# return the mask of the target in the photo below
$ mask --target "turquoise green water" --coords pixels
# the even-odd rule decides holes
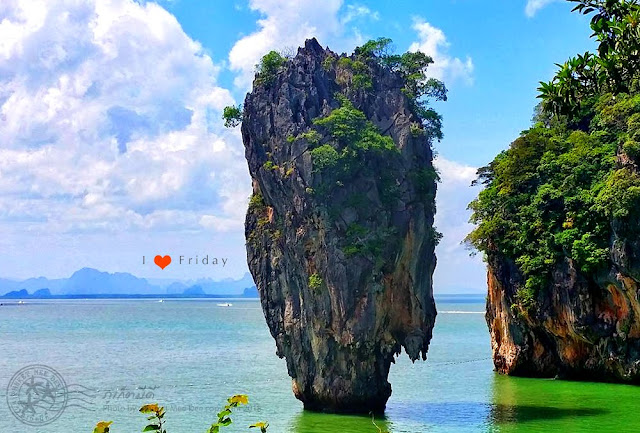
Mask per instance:
[[[257,420],[269,420],[270,432],[323,433],[374,433],[378,431],[367,417],[351,417],[306,413],[292,395],[284,361],[275,357],[275,349],[257,301],[232,301],[233,307],[218,307],[218,301],[146,300],[36,301],[0,308],[0,433],[27,432],[67,433],[90,432],[98,420],[115,420],[112,433],[139,432],[146,421],[136,410],[142,403],[159,402],[168,408],[168,428],[170,433],[204,432],[227,396],[236,393],[250,394],[250,405],[239,411],[229,432],[247,431],[245,426]],[[413,364],[403,355],[392,368],[390,379],[393,389],[385,420],[375,420],[380,427],[394,433],[439,432],[637,432],[640,428],[640,388],[618,385],[510,378],[494,374],[490,360],[490,344],[483,315],[483,298],[438,298],[439,313],[427,362]],[[70,392],[69,405],[58,419],[45,427],[32,427],[22,424],[10,413],[7,405],[6,387],[15,372],[29,364],[47,364],[64,376]],[[149,399],[126,393],[139,394],[141,386],[154,395]]]

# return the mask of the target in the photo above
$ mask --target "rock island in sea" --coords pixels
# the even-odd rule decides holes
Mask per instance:
[[[467,239],[486,255],[488,266],[488,292],[486,317],[491,335],[494,363],[497,370],[506,374],[634,383],[640,383],[640,73],[638,19],[640,8],[635,2],[594,2],[576,1],[576,11],[592,15],[591,27],[599,43],[597,54],[587,53],[568,60],[549,83],[541,83],[540,92],[542,103],[537,110],[533,125],[487,166],[479,170],[479,179],[486,187],[471,205],[473,221],[479,225]]]
[[[248,264],[260,294],[263,310],[279,356],[285,358],[295,394],[307,409],[337,412],[382,412],[392,389],[387,379],[391,363],[403,348],[412,360],[425,359],[436,315],[432,289],[432,274],[436,263],[434,249],[439,237],[433,226],[437,174],[432,164],[431,141],[440,138],[440,116],[426,104],[428,99],[447,99],[444,84],[423,75],[431,59],[421,53],[387,54],[389,40],[370,41],[350,56],[338,55],[311,39],[290,59],[273,52],[264,57],[243,108],[229,108],[230,124],[242,123],[241,131],[253,186],[246,222]]]

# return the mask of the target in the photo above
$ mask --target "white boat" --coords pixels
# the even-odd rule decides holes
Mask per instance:
[[[226,302],[228,303],[218,303],[217,306],[222,307],[230,307],[234,304]]]
[[[24,304],[25,302],[21,300],[17,303],[20,304]]]
[[[164,302],[164,299],[161,299],[157,302],[162,303]]]

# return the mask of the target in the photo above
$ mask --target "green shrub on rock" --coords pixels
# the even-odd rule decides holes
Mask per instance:
[[[320,171],[328,168],[333,167],[339,162],[340,156],[334,147],[328,144],[325,144],[312,150],[311,153],[313,163],[315,171]]]
[[[286,62],[288,59],[276,51],[270,51],[269,53],[262,57],[261,61],[256,67],[256,82],[259,84],[263,84],[267,85],[273,82],[277,73]]]
[[[312,290],[317,290],[321,288],[323,284],[323,280],[317,273],[313,273],[315,274],[310,275],[308,281],[309,288]]]
[[[241,124],[243,116],[242,105],[236,106],[230,106],[224,107],[223,112],[223,118],[225,127],[235,127]]]

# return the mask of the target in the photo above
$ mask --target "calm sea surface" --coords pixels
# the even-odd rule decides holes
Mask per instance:
[[[136,409],[144,403],[158,402],[167,407],[168,433],[205,432],[228,395],[244,392],[250,396],[250,405],[239,410],[227,432],[249,431],[246,426],[255,421],[269,420],[271,433],[378,433],[370,418],[327,415],[305,412],[292,394],[284,360],[278,359],[258,302],[245,300],[230,300],[232,307],[217,306],[220,300],[56,300],[52,301],[27,301],[24,305],[0,305],[0,433],[40,432],[53,433],[91,433],[98,420],[113,420],[112,433],[130,433],[142,430],[146,420]],[[483,315],[484,297],[450,296],[437,298],[438,315],[427,362],[411,363],[404,354],[391,369],[390,379],[393,389],[385,419],[375,420],[379,427],[392,433],[445,432],[640,432],[640,388],[618,385],[510,378],[497,375],[492,371],[489,338]],[[7,387],[16,371],[33,364],[43,364],[56,370],[66,382],[69,400],[66,408],[58,419],[44,427],[24,425],[9,411]]]

